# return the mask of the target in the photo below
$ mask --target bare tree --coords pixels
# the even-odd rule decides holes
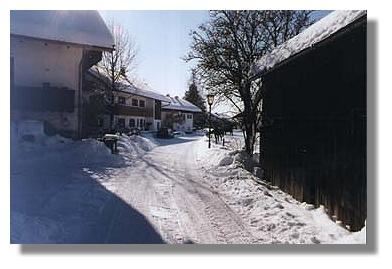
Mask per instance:
[[[253,76],[251,70],[256,61],[275,47],[298,33],[311,24],[310,15],[311,11],[211,11],[209,21],[201,25],[191,33],[192,39],[191,48],[185,60],[197,60],[196,70],[200,80],[207,91],[216,95],[218,100],[228,100],[242,116],[246,151],[252,155],[256,136],[256,128],[260,118],[261,101],[263,96],[260,85],[260,81]]]
[[[108,26],[114,38],[114,50],[111,52],[104,52],[102,58],[102,59],[98,65],[97,72],[102,74],[105,77],[109,79],[106,95],[110,108],[114,104],[113,91],[118,90],[120,86],[119,83],[122,80],[126,82],[129,82],[128,78],[131,76],[135,69],[137,64],[136,62],[137,52],[136,46],[129,33],[119,24],[111,21]],[[110,128],[113,124],[113,114],[112,109],[108,109],[111,111],[110,120]]]

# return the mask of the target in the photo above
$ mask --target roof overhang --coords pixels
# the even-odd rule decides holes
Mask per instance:
[[[367,12],[365,10],[355,11],[350,10],[350,11],[341,10],[333,12],[311,26],[296,36],[282,44],[266,55],[262,57],[254,67],[252,78],[262,77],[281,66],[299,56],[310,51],[342,34],[347,30],[356,25],[365,21]],[[297,46],[291,50],[292,44],[301,39],[308,39],[305,45]],[[333,27],[334,23],[339,24],[334,26]]]
[[[88,11],[42,10],[18,10],[9,12],[11,16],[10,29],[11,36],[28,38],[66,44],[83,46],[95,50],[109,51],[113,50],[114,39],[102,18],[97,11],[87,10]]]

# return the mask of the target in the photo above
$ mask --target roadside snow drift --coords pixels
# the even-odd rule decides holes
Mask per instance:
[[[321,243],[332,244],[340,243],[345,244],[366,244],[366,227],[359,232],[353,234],[330,219],[323,206],[315,209],[313,205],[298,202],[293,197],[277,188],[261,180],[243,168],[241,150],[230,150],[226,147],[213,144],[213,148],[209,149],[203,144],[197,158],[200,164],[209,176],[204,178],[206,184],[219,194],[233,211],[237,213],[246,221],[247,227],[260,243],[317,244]],[[230,140],[235,138],[227,136],[226,139],[230,148]]]
[[[123,154],[115,155],[101,142],[91,139],[79,141],[74,141],[58,136],[49,137],[42,135],[37,135],[34,142],[30,142],[13,139],[11,143],[11,243],[159,243],[163,242],[155,230],[142,215],[111,192],[114,187],[113,173],[126,166],[136,158],[151,149],[154,145],[142,137],[121,137],[119,147]]]

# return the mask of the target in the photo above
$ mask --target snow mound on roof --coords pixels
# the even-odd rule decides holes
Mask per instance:
[[[356,11],[354,10],[342,10],[338,11],[335,11],[315,23],[296,36],[276,48],[270,53],[262,57],[253,67],[252,74],[258,74],[272,68],[283,61],[307,48],[311,47],[316,44],[327,38],[338,31],[366,14],[365,10]]]
[[[112,49],[114,42],[112,35],[98,12],[90,10],[79,11],[75,10],[71,11],[61,10],[18,10],[16,11],[11,11],[11,34],[56,41],[94,46],[108,49]]]

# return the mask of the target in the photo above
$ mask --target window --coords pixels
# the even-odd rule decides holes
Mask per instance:
[[[126,104],[126,100],[125,97],[119,96],[118,99],[118,104],[122,104],[125,105]]]
[[[133,128],[134,126],[135,128],[135,119],[131,118],[129,121],[129,127]]]
[[[138,118],[137,121],[137,125],[136,125],[139,129],[140,126],[140,122]]]
[[[145,107],[145,101],[143,100],[139,100],[139,106],[141,107]]]
[[[132,106],[138,106],[138,99],[132,99]]]
[[[97,120],[98,122],[97,123],[98,127],[103,127],[104,122],[103,118],[98,118]]]
[[[117,121],[117,126],[120,128],[124,128],[125,126],[125,119],[123,118],[118,118]]]
[[[192,119],[192,114],[187,114],[187,119]]]

